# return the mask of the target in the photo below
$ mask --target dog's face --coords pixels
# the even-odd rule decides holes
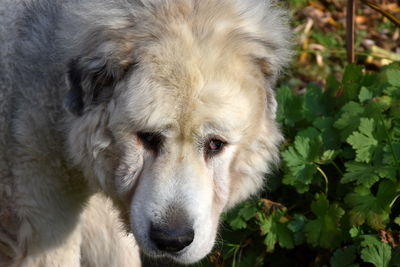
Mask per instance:
[[[226,18],[227,13],[232,12],[231,17],[235,18],[235,12],[219,5],[224,11],[223,20],[209,30],[198,28],[208,20],[203,18],[208,6],[202,6],[204,13],[198,23],[193,22],[195,9],[185,1],[174,10],[160,14],[153,10],[152,19],[166,17],[161,30],[144,16],[142,22],[146,29],[153,29],[151,35],[139,28],[135,34],[126,32],[113,40],[105,42],[100,39],[93,50],[96,55],[75,58],[70,64],[68,79],[71,87],[67,105],[74,114],[69,132],[69,147],[73,160],[82,167],[90,182],[101,188],[119,203],[123,213],[128,214],[130,227],[143,252],[155,257],[166,256],[183,263],[197,262],[212,249],[221,212],[258,191],[262,187],[264,173],[269,171],[269,164],[277,160],[277,146],[282,139],[274,120],[276,104],[271,88],[277,68],[268,58],[272,52],[265,47],[265,42],[242,29],[238,30],[239,20]],[[170,21],[166,14],[170,14],[175,19]],[[202,9],[197,5],[197,15]]]
[[[267,137],[275,139],[278,134],[273,126],[270,133],[264,133],[263,128],[267,127],[265,92],[263,79],[254,65],[253,73],[240,74],[243,67],[252,68],[251,62],[238,62],[229,66],[220,65],[205,58],[194,64],[190,55],[174,58],[166,58],[163,54],[163,64],[152,62],[140,62],[121,89],[115,115],[111,119],[110,128],[124,155],[116,178],[118,188],[124,192],[130,189],[130,220],[133,232],[142,249],[150,255],[170,255],[181,262],[192,262],[198,260],[208,253],[213,245],[220,214],[230,201],[234,202],[239,195],[247,195],[260,188],[261,178],[258,173],[249,187],[244,189],[240,179],[247,179],[238,169],[241,161],[239,153],[245,153],[252,145],[257,153],[265,148],[260,147],[258,136],[262,131]],[[153,59],[163,45],[153,48],[145,54]],[[135,183],[131,189],[125,186],[126,177]],[[132,169],[133,165],[136,178],[132,180]],[[266,164],[261,157],[260,164]],[[273,147],[275,140],[269,145]],[[231,57],[232,62],[237,60]]]

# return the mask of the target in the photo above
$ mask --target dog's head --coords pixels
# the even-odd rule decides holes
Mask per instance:
[[[122,14],[116,20],[115,11],[105,10],[103,16],[96,15],[95,25],[90,24],[90,11],[84,15],[88,22],[87,31],[77,40],[79,53],[69,64],[68,78],[70,89],[67,99],[67,107],[73,113],[69,135],[69,145],[72,158],[83,168],[88,180],[106,192],[119,203],[123,212],[129,215],[130,226],[142,250],[153,257],[167,256],[184,263],[194,262],[205,256],[213,246],[221,213],[262,188],[264,175],[278,158],[278,145],[282,138],[275,121],[276,103],[272,88],[279,70],[289,60],[288,29],[282,17],[286,15],[266,1],[207,0],[209,1],[142,1],[140,5],[118,9]]]

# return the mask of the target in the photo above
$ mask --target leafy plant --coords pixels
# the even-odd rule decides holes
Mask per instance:
[[[395,63],[385,67],[378,73],[365,73],[360,66],[348,65],[340,82],[329,76],[326,88],[322,89],[312,84],[308,86],[303,94],[295,93],[287,86],[280,87],[277,91],[279,106],[277,117],[282,125],[287,140],[282,147],[282,165],[275,177],[269,178],[268,191],[265,196],[245,203],[226,216],[223,234],[226,243],[221,243],[210,257],[210,264],[216,266],[284,266],[292,264],[299,266],[359,266],[367,263],[381,267],[400,266],[400,253],[399,249],[400,237],[400,188],[400,63]]]

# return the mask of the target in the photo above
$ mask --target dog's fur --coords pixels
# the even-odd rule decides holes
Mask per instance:
[[[139,266],[138,250],[133,239],[124,229],[132,231],[140,248],[152,257],[169,257],[184,264],[198,261],[212,249],[221,213],[262,189],[264,175],[278,158],[278,145],[282,138],[275,121],[276,103],[272,88],[279,72],[290,58],[290,35],[286,20],[287,15],[268,0],[0,0],[0,266]],[[151,243],[149,232],[152,225],[181,225],[190,222],[194,231],[194,241],[178,253],[162,252]],[[156,133],[159,147],[153,150],[140,135],[144,132]],[[216,138],[226,143],[221,152],[209,155],[207,151]]]

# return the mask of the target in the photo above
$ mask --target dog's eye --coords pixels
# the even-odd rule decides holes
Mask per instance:
[[[226,142],[215,138],[208,140],[205,149],[206,155],[209,157],[213,156],[221,152],[226,144]]]
[[[142,132],[138,132],[137,135],[140,140],[143,144],[146,149],[149,150],[156,152],[158,152],[163,144],[164,138],[160,133]]]

